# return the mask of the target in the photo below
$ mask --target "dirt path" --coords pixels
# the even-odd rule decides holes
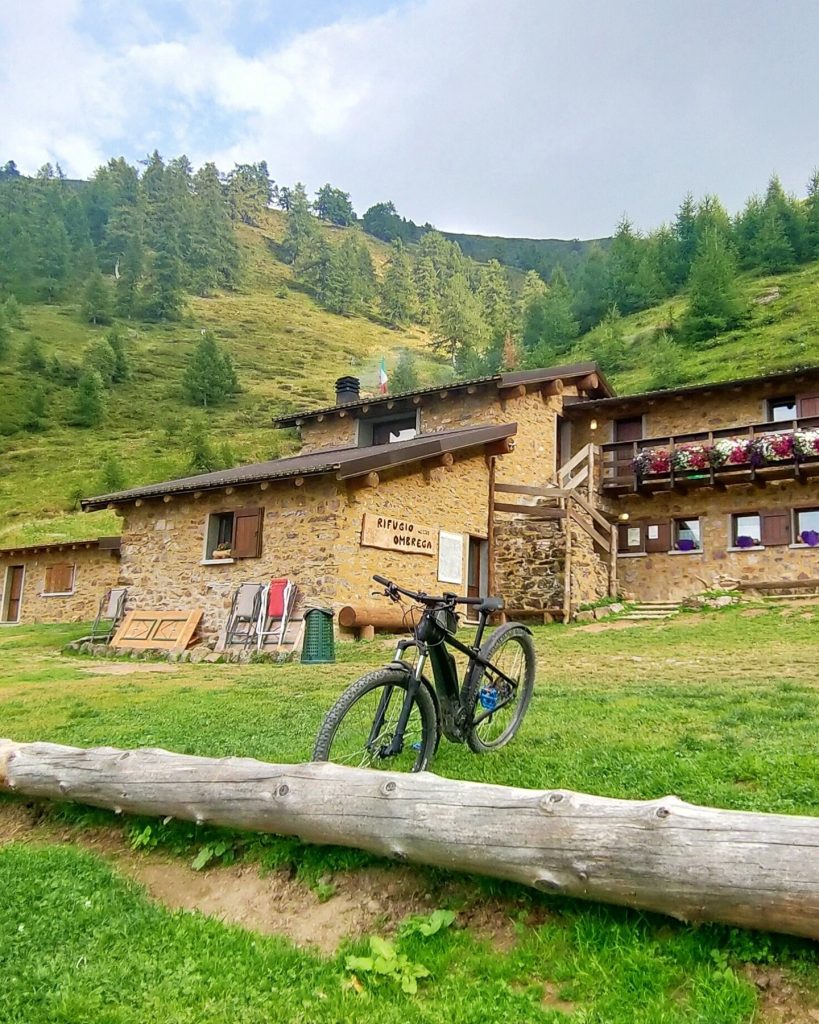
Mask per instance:
[[[309,887],[283,870],[261,875],[257,865],[246,864],[195,871],[184,862],[155,851],[133,852],[117,828],[79,830],[55,825],[39,817],[36,806],[10,801],[0,801],[0,846],[10,842],[42,843],[69,843],[103,856],[120,872],[143,886],[150,898],[170,908],[196,911],[263,934],[284,934],[297,945],[317,947],[322,953],[333,954],[344,939],[375,933],[391,933],[409,915],[430,913],[438,904],[419,873],[407,867],[373,868],[337,873],[327,883],[333,893],[324,901]],[[473,899],[459,915],[458,923],[503,952],[515,944],[515,930],[507,907],[498,902]]]

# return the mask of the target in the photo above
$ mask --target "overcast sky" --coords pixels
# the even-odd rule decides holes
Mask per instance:
[[[776,171],[787,189],[800,195],[819,158],[819,2],[813,0],[322,0],[0,0],[0,162],[13,158],[24,173],[56,160],[70,176],[85,177],[113,154],[135,161],[156,147],[167,158],[185,152],[196,165],[211,159],[224,171],[237,162],[267,160],[272,177],[283,184],[303,180],[311,191],[328,181],[350,192],[359,214],[374,202],[391,198],[403,215],[450,230],[537,237],[591,237],[610,234],[624,211],[644,230],[671,218],[683,194],[714,192],[734,211]]]

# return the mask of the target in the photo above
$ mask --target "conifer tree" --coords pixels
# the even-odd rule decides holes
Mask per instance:
[[[87,280],[83,294],[82,307],[83,318],[88,322],[94,324],[107,324],[111,322],[113,301],[110,287],[98,269]]]
[[[541,288],[527,275],[524,290],[523,320],[521,333],[528,365],[533,367],[550,365],[556,356],[564,353],[580,330],[573,313],[571,291],[563,271],[559,266],[554,272],[548,288]]]
[[[819,169],[815,169],[808,184],[805,208],[805,245],[806,259],[819,259]]]
[[[276,188],[270,177],[266,161],[252,164],[237,164],[227,177],[227,198],[233,219],[247,224],[256,225],[263,213],[272,203]]]
[[[114,356],[114,364],[112,380],[113,383],[121,383],[130,378],[130,366],[127,353],[125,340],[121,332],[116,328],[114,328],[106,334],[106,341],[113,352]]]
[[[11,334],[11,329],[7,313],[4,305],[0,305],[0,361],[4,358],[8,351]]]
[[[127,487],[127,480],[123,466],[114,455],[109,455],[102,464],[96,487],[98,493],[109,494],[123,490]]]
[[[638,278],[639,265],[644,251],[644,240],[634,230],[630,221],[624,217],[619,223],[608,253],[608,305],[616,305],[625,314],[636,311],[650,304],[650,300],[640,289]]]
[[[106,404],[105,399],[105,391],[102,379],[96,370],[86,370],[80,377],[75,392],[72,407],[72,415],[71,422],[75,425],[88,428],[99,424],[104,417]]]
[[[26,373],[30,375],[38,375],[44,373],[47,365],[45,356],[37,338],[32,338],[22,344],[19,352],[18,359],[19,368]]]
[[[389,376],[389,393],[394,394],[399,394],[417,390],[420,385],[416,356],[408,349],[402,349],[395,366]]]
[[[683,331],[688,340],[695,343],[711,338],[741,323],[746,313],[746,308],[741,296],[737,282],[736,263],[733,253],[721,232],[713,231],[706,234],[700,243],[698,253],[693,265],[689,281],[689,307],[683,321]]]
[[[438,317],[433,332],[433,349],[445,355],[457,373],[464,371],[471,354],[481,352],[488,336],[487,328],[482,318],[480,301],[471,290],[464,274],[456,273],[446,281],[441,297]]]
[[[684,198],[681,204],[672,226],[672,230],[676,245],[676,260],[673,281],[675,289],[682,287],[687,280],[696,254],[697,246],[697,234],[696,205],[692,194],[688,193]]]
[[[238,279],[239,252],[224,191],[216,166],[212,163],[206,163],[193,177],[195,200],[192,218],[189,265],[192,284],[200,295],[208,295],[217,287],[232,287]]]
[[[304,185],[299,182],[294,187],[290,196],[286,217],[286,229],[282,249],[290,263],[295,263],[304,246],[319,232],[315,221],[310,212],[310,206]]]
[[[764,272],[771,273],[783,272],[792,269],[795,264],[795,255],[786,233],[782,217],[773,206],[763,210],[757,235],[751,246],[750,253],[752,265]]]
[[[573,310],[582,330],[588,330],[601,320],[609,306],[609,290],[608,257],[604,251],[598,244],[594,243],[589,249],[580,267],[575,279]]]
[[[418,299],[413,278],[410,257],[399,238],[393,243],[381,284],[379,300],[382,313],[387,322],[394,326],[402,326],[411,323],[418,311]]]
[[[83,368],[88,371],[95,371],[106,388],[110,388],[114,381],[117,367],[117,359],[113,348],[106,339],[99,339],[94,341],[86,348],[83,359]]]
[[[355,222],[356,216],[350,201],[350,194],[333,187],[328,183],[317,191],[314,206],[315,212],[318,218],[339,226],[349,226]]]
[[[184,372],[183,381],[183,390],[186,397],[191,403],[205,407],[219,404],[238,390],[238,381],[229,355],[218,343],[212,332],[205,331],[197,344]]]
[[[48,406],[46,394],[42,386],[36,384],[28,389],[27,400],[27,406],[22,423],[23,429],[31,432],[40,431],[46,427]]]
[[[414,280],[418,304],[418,320],[425,325],[430,325],[435,322],[438,311],[438,282],[434,265],[431,256],[420,256],[415,262],[414,273]]]
[[[507,275],[504,269],[498,261],[494,259],[481,268],[477,293],[482,307],[482,316],[488,327],[490,335],[490,344],[502,349],[503,341],[511,329],[512,323],[511,297]]]

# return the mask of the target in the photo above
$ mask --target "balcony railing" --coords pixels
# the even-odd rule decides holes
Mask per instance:
[[[648,492],[706,486],[721,488],[730,483],[748,483],[764,484],[767,480],[791,477],[797,479],[819,474],[819,417],[803,417],[785,422],[770,422],[612,443],[602,445],[602,486],[606,493]]]

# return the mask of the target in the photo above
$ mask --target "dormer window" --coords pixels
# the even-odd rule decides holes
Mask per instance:
[[[374,445],[383,445],[412,439],[418,435],[418,420],[417,413],[394,415],[364,420],[359,420],[358,446],[363,447]]]

